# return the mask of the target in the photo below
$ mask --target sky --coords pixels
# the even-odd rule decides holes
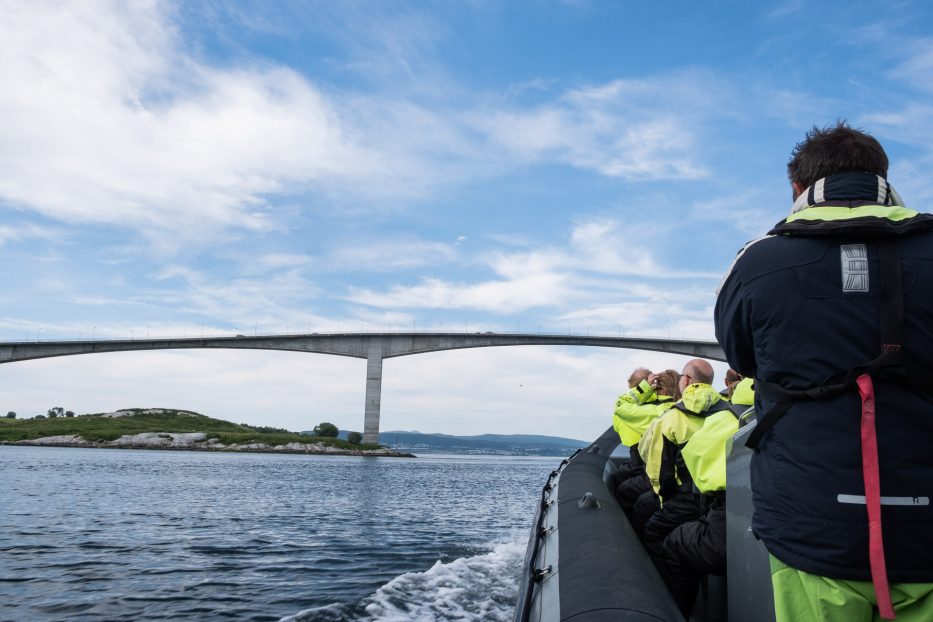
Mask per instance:
[[[791,202],[785,163],[808,129],[845,120],[879,138],[891,158],[890,180],[910,207],[929,212],[933,185],[933,5],[921,1],[637,2],[556,1],[370,2],[56,2],[0,0],[0,341],[379,331],[498,331],[713,339],[714,290],[737,250],[788,214]],[[361,431],[366,361],[302,353],[180,350],[52,358],[0,366],[0,411],[31,417],[57,405],[81,414],[144,406],[181,408],[237,422],[307,430],[322,421]],[[592,439],[610,425],[613,403],[634,366],[681,369],[685,357],[615,349],[526,346],[447,352],[388,359],[384,366],[381,428],[455,434],[533,433]]]

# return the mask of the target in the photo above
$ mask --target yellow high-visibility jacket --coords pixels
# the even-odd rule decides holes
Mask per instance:
[[[704,494],[725,490],[726,486],[726,458],[731,449],[732,436],[738,431],[739,420],[734,411],[723,411],[712,414],[706,418],[700,430],[696,431],[682,450],[682,457],[686,467],[697,489]],[[745,378],[736,387],[732,397],[732,403],[736,405],[750,406],[754,404],[753,378]]]
[[[731,399],[732,403],[737,405],[750,406],[754,406],[754,379],[750,377],[745,377],[736,386]]]
[[[654,389],[646,380],[642,380],[638,385],[619,397],[616,403],[613,416],[613,429],[619,434],[622,444],[629,446],[637,445],[645,431],[654,420],[674,404],[673,399],[669,396],[657,394]]]
[[[728,408],[728,403],[710,384],[698,383],[687,386],[681,401],[674,405],[657,419],[645,432],[637,448],[646,464],[646,471],[653,489],[661,498],[670,497],[689,482],[689,474],[684,467],[678,468],[678,463],[682,463],[681,450],[698,430],[702,427],[707,416],[715,412]]]

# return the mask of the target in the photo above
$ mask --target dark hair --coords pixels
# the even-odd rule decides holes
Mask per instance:
[[[884,150],[876,139],[862,131],[849,127],[844,119],[833,125],[821,129],[815,126],[807,133],[805,139],[794,147],[787,168],[790,181],[797,183],[802,189],[829,175],[845,172],[868,172],[887,178],[889,160]]]
[[[731,368],[727,370],[725,377],[725,383],[727,386],[738,382],[742,380],[743,376]]]
[[[680,399],[681,395],[679,387],[679,382],[680,374],[674,370],[669,369],[657,374],[658,393],[672,397],[675,401]]]

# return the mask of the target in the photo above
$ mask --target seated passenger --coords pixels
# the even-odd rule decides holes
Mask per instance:
[[[719,393],[728,399],[731,399],[735,387],[743,378],[743,376],[731,368],[727,370],[724,380],[726,387]]]
[[[629,389],[633,389],[643,381],[647,380],[652,373],[648,368],[640,367],[634,370],[628,379],[628,385]]]
[[[620,473],[620,481],[616,487],[616,497],[623,509],[628,513],[640,495],[652,488],[644,474],[644,463],[638,451],[637,445],[647,427],[680,398],[679,375],[674,370],[667,370],[658,374],[651,374],[627,393],[619,397],[613,415],[613,427],[620,436],[622,443],[630,447],[630,462]]]
[[[642,537],[646,549],[660,567],[661,562],[662,544],[669,533],[680,524],[696,519],[703,513],[699,495],[694,492],[692,477],[682,462],[681,449],[702,426],[707,417],[717,412],[730,409],[731,405],[711,385],[714,375],[712,366],[706,360],[694,359],[685,364],[680,380],[683,398],[660,417],[646,432],[639,443],[639,451],[646,463],[646,473],[659,500],[660,507],[648,517],[644,507],[635,511],[636,530]],[[639,498],[638,504],[651,503],[650,499]]]
[[[726,570],[726,467],[727,445],[738,429],[739,423],[738,413],[754,404],[753,378],[746,378],[731,385],[733,404],[741,408],[715,413],[706,418],[701,429],[696,432],[682,450],[683,461],[696,487],[703,496],[703,504],[707,509],[706,514],[695,520],[679,525],[664,540],[660,569],[666,583],[685,618],[689,618],[703,576],[709,574],[723,576]]]
[[[616,403],[616,410],[624,400],[635,401],[635,395],[631,392],[638,387],[643,387],[647,388],[647,380],[653,374],[649,369],[642,367],[637,367],[628,378],[628,386],[630,391],[619,396]],[[617,480],[620,481],[632,476],[631,461],[624,463],[617,475]],[[613,429],[622,437],[616,418],[614,413],[613,422]],[[621,444],[628,445],[623,440]]]

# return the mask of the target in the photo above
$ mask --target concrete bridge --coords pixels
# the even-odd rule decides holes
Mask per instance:
[[[177,349],[249,349],[294,351],[364,358],[367,362],[363,436],[366,443],[378,443],[383,359],[408,355],[456,349],[499,346],[542,345],[606,347],[655,351],[725,361],[724,354],[717,343],[705,341],[599,336],[485,333],[353,333],[186,338],[13,342],[0,342],[0,364],[51,357],[113,352]]]

